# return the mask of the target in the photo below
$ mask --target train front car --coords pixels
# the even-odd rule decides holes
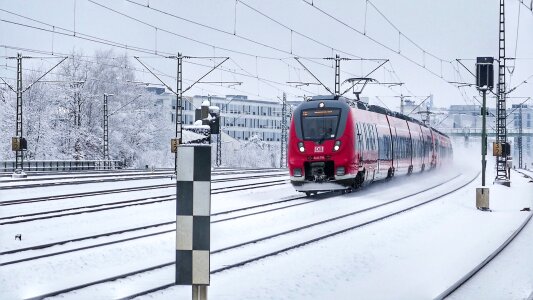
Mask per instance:
[[[355,160],[354,127],[353,113],[349,105],[344,101],[332,97],[320,96],[301,104],[294,111],[290,129],[288,145],[288,162],[291,182],[297,191],[304,192],[308,195],[320,191],[345,190],[352,185],[357,174],[357,164]]]

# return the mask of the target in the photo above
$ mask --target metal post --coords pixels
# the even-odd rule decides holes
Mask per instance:
[[[505,6],[504,4],[505,0],[500,0],[499,21],[499,61],[498,84],[498,88],[497,92],[498,96],[497,103],[496,136],[496,142],[502,144],[507,142],[506,121],[506,71],[505,62],[506,58],[505,49]],[[496,181],[507,181],[508,179],[506,169],[507,155],[496,156]]]
[[[192,288],[192,299],[195,300],[207,300],[207,286],[205,285],[193,285]]]
[[[281,124],[281,145],[280,164],[280,168],[285,168],[287,165],[287,112],[286,93],[283,93],[282,103]]]
[[[522,154],[523,156],[522,149],[522,137],[523,133],[522,114],[522,105],[524,104],[520,104],[519,109],[519,121],[518,119],[519,125],[518,146],[519,162],[519,168],[522,168]]]
[[[23,124],[22,95],[23,92],[22,87],[22,54],[17,52],[17,88],[16,92],[17,96],[16,119],[16,135],[21,141],[23,137]],[[16,152],[16,159],[15,172],[23,172],[23,149],[18,149]]]
[[[177,63],[177,91],[176,116],[176,120],[175,136],[177,140],[179,146],[182,142],[182,98],[183,94],[182,87],[182,70],[183,56],[178,52]],[[177,175],[178,169],[178,155],[176,151],[175,156],[175,172]]]
[[[482,186],[485,186],[485,180],[486,164],[487,144],[486,123],[486,89],[485,89],[481,92],[483,93],[482,118],[482,151],[481,149],[482,155]]]
[[[192,285],[192,293],[193,299],[207,299],[207,287],[210,283],[210,210],[211,184],[211,144],[183,144],[178,146],[177,154],[179,163],[176,176],[176,262],[175,285]]]
[[[108,94],[104,94],[104,112],[103,129],[104,133],[103,142],[103,153],[104,165],[104,169],[106,168],[109,160],[108,137]]]
[[[218,168],[221,164],[221,162],[222,156],[221,158],[222,142],[222,118],[221,114],[217,117],[219,118],[219,122],[220,130],[217,138],[216,151],[216,165]]]
[[[335,57],[335,95],[340,95],[340,56],[337,54]]]

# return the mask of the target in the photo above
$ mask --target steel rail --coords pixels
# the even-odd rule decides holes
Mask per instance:
[[[346,228],[324,235],[275,251],[249,259],[214,270],[209,273],[214,274],[227,270],[243,266],[249,263],[273,256],[322,240],[377,222],[413,209],[432,202],[444,197],[457,191],[472,183],[479,175],[481,173],[477,173],[473,178],[466,183],[443,194],[422,202],[383,216]],[[169,266],[174,265],[174,261],[147,268],[135,271],[80,285],[52,292],[42,295],[27,299],[41,299],[69,292],[89,286],[119,279],[138,274]],[[166,284],[139,293],[122,298],[123,299],[129,299],[162,289],[174,285],[172,284]],[[318,225],[319,224],[314,223],[300,228],[298,230]],[[218,250],[212,251],[212,253],[220,253],[229,249],[220,249]],[[450,181],[449,179],[444,182],[432,188],[434,188]],[[258,241],[250,241],[250,243],[255,243]],[[240,247],[243,245],[235,245],[235,247]],[[423,192],[423,190],[415,193],[416,194]],[[282,233],[278,236],[288,233]],[[321,223],[325,223],[326,220],[321,222]]]
[[[28,180],[24,180],[24,182],[31,181],[43,181],[58,180],[73,179],[86,178],[89,180],[71,181],[51,182],[47,182],[28,184],[11,185],[5,186],[0,186],[4,190],[12,189],[16,189],[33,188],[54,186],[67,185],[89,184],[93,183],[114,182],[133,180],[154,179],[165,178],[172,175],[174,173],[164,171],[166,172],[157,172],[157,174],[123,174],[111,175],[99,176],[95,175],[91,176],[65,177],[59,177],[51,179],[41,179],[33,178]],[[235,173],[224,174],[226,173],[215,173],[213,175],[232,175]],[[107,178],[103,179],[100,177],[121,177],[119,178]],[[14,181],[0,181],[0,184],[7,182],[9,183]],[[275,173],[271,171],[270,173]]]
[[[533,213],[529,213],[529,215],[515,231],[495,250],[481,262],[477,265],[465,275],[444,291],[434,298],[440,300],[445,298],[451,295],[455,291],[462,286],[469,280],[473,277],[484,267],[489,263],[511,243],[531,220]]]
[[[0,201],[0,206],[14,205],[19,204],[23,204],[46,201],[62,200],[72,198],[92,196],[126,192],[138,191],[162,188],[175,187],[175,182],[170,184],[163,184],[134,187],[104,190],[100,191],[96,191],[77,193],[68,194],[53,196],[46,196],[30,198],[18,199],[14,200]],[[213,179],[212,182],[215,183],[228,182],[241,180],[246,179],[257,179],[279,177],[288,176],[285,174],[269,174],[267,175],[260,175],[241,177],[223,178],[217,179]]]
[[[407,211],[442,198],[463,188],[470,184],[481,174],[479,172],[475,177],[466,183],[444,194],[432,198],[423,202],[378,218],[334,232],[300,243],[250,259],[211,271],[210,274],[214,274],[231,269],[243,266],[249,263],[264,259],[265,258],[273,256],[307,245],[356,229],[388,218],[392,216],[400,214]],[[123,297],[118,299],[130,299],[167,288],[173,286],[173,283],[169,283],[144,291]],[[161,268],[173,265],[176,263],[174,262],[170,262],[159,267]],[[61,294],[59,293],[54,295]],[[124,276],[123,278],[128,276]]]
[[[0,222],[0,225],[4,225],[22,223],[39,220],[43,220],[48,219],[66,216],[116,209],[140,205],[145,205],[175,200],[174,194],[166,195],[144,198],[123,201],[111,203],[105,203],[89,206],[70,208],[44,212],[13,216],[4,217],[0,219],[1,220],[30,217],[31,216],[44,215],[53,213],[57,213],[57,214],[38,217],[15,220],[12,221]],[[282,179],[284,180],[279,180],[241,185],[228,187],[217,188],[213,188],[211,194],[217,194],[261,188],[286,184],[288,180]],[[79,211],[64,213],[60,213],[63,212],[71,211],[74,210],[78,210]],[[155,199],[157,200],[147,201],[151,199]],[[167,199],[160,199],[162,198],[169,198]],[[125,204],[123,205],[116,205],[118,204]]]

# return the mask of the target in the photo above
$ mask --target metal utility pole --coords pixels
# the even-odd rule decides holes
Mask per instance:
[[[27,149],[27,144],[26,140],[23,136],[23,118],[22,97],[23,93],[30,89],[33,85],[39,81],[56,67],[68,58],[64,58],[58,63],[25,88],[22,87],[22,59],[27,58],[31,58],[33,57],[22,56],[22,53],[18,52],[16,57],[7,57],[7,59],[17,59],[17,84],[15,89],[2,79],[7,86],[14,92],[16,93],[17,100],[16,107],[16,133],[12,140],[12,149],[15,153],[15,171],[12,177],[26,177],[26,175],[23,171],[23,160],[24,158],[23,151]]]
[[[506,71],[505,62],[506,58],[505,49],[505,0],[500,0],[499,23],[499,49],[498,86],[497,93],[498,97],[497,102],[496,135],[496,143],[501,145],[507,143],[506,116]],[[496,181],[507,181],[508,179],[506,170],[507,156],[503,152],[502,155],[496,156]]]
[[[519,163],[519,168],[522,168],[522,137],[523,133],[522,116],[522,105],[524,104],[520,104],[519,109],[519,121],[518,119],[519,126],[518,145]]]
[[[108,129],[108,116],[109,118],[108,109],[108,98],[109,96],[113,96],[113,94],[105,94],[104,92],[104,112],[103,129],[104,133],[103,142],[103,151],[104,167],[107,167],[109,164],[109,148]]]
[[[177,60],[177,92],[176,90],[177,96],[177,102],[175,114],[176,114],[175,123],[175,137],[177,140],[178,145],[182,143],[182,113],[183,109],[182,104],[183,97],[182,82],[182,71],[183,57],[181,53],[178,53]],[[175,154],[175,171],[177,175],[177,158],[178,156],[176,151]]]
[[[221,157],[222,149],[222,116],[220,115],[219,117],[220,131],[217,138],[216,151],[216,159],[215,163],[218,168],[221,164],[222,156]]]
[[[340,95],[340,61],[341,59],[339,55],[337,54],[335,57],[335,95]]]
[[[17,60],[17,88],[16,93],[17,97],[16,118],[16,132],[15,137],[18,137],[22,142],[23,136],[23,131],[22,116],[23,118],[22,103],[22,54],[18,53],[16,58]],[[21,148],[16,151],[16,157],[15,172],[19,171],[22,172],[23,170],[23,149]]]
[[[282,111],[281,116],[282,114],[281,125],[281,145],[280,164],[280,168],[285,168],[287,165],[287,116],[287,112],[286,93],[283,93],[282,104]]]
[[[183,94],[186,92],[208,75],[230,58],[228,57],[196,57],[184,56],[180,53],[178,53],[178,56],[170,56],[166,58],[177,59],[178,62],[177,67],[177,86],[175,91],[170,87],[162,80],[145,64],[137,57],[133,57],[138,61],[171,92],[175,94],[177,98],[176,109],[175,138],[171,143],[173,151],[175,155],[175,163],[174,167],[175,171],[175,174],[177,174],[177,146],[182,143],[182,126],[183,122],[182,118],[183,104]],[[212,59],[219,58],[223,58],[223,61],[219,63],[212,68],[197,80],[188,87],[183,90],[182,83],[182,74],[183,58],[189,59],[194,58],[207,58]]]

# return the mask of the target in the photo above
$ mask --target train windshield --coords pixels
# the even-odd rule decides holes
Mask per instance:
[[[302,111],[302,124],[303,140],[311,140],[320,142],[331,139],[335,139],[338,127],[340,116],[340,109],[328,108],[323,109],[310,109]]]

